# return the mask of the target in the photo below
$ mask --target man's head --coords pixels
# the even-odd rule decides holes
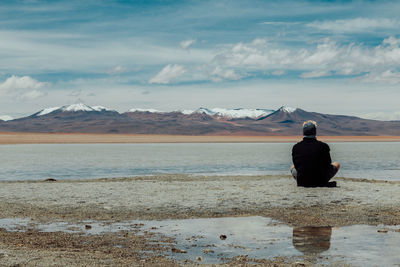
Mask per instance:
[[[316,134],[317,123],[314,121],[310,120],[303,122],[303,135],[306,136],[315,136]]]

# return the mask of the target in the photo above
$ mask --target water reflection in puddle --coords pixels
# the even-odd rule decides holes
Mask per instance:
[[[293,228],[292,241],[294,248],[301,252],[305,255],[312,254],[319,254],[325,251],[329,250],[332,232],[332,227],[328,226],[322,227],[313,227],[307,226],[309,227],[297,227]]]
[[[46,224],[35,223],[28,219],[0,219],[0,227],[10,231],[24,231],[31,229],[46,232],[62,231],[72,233],[97,234],[127,230],[136,230],[139,234],[146,231],[158,233],[174,238],[177,242],[175,251],[169,251],[169,256],[179,260],[190,260],[195,261],[200,255],[202,259],[201,263],[221,263],[225,259],[241,255],[248,255],[249,258],[272,259],[277,256],[285,256],[297,260],[305,259],[310,262],[323,264],[332,263],[345,263],[354,266],[399,266],[400,260],[400,226],[377,226],[357,225],[335,228],[329,226],[321,227],[297,227],[293,228],[269,218],[256,216],[251,217],[220,218],[150,221],[131,221],[117,223],[86,221],[76,224],[72,224],[64,222],[54,222]]]

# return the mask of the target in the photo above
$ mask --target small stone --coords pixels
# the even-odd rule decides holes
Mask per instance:
[[[0,251],[0,258],[7,257],[8,257],[8,254],[4,251]]]
[[[236,261],[241,262],[247,262],[248,260],[248,255],[240,255],[242,256],[238,256],[234,258]]]
[[[376,231],[379,233],[386,233],[389,231],[386,229],[380,229]]]
[[[196,262],[197,261],[201,262],[203,260],[201,256],[197,256],[196,258]]]
[[[212,253],[214,253],[214,251],[210,249],[203,249],[203,253],[207,254]]]
[[[226,240],[227,238],[227,236],[223,234],[221,234],[220,237],[221,240]]]
[[[43,181],[49,182],[51,182],[58,181],[56,179],[52,178],[48,178]]]
[[[92,228],[92,226],[87,224],[86,226],[85,224],[85,229],[88,230]]]
[[[171,251],[175,253],[187,253],[187,251],[176,248],[171,248]]]

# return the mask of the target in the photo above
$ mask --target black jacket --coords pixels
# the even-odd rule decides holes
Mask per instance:
[[[319,141],[314,138],[304,138],[302,141],[294,145],[292,151],[292,159],[297,172],[297,186],[303,186],[308,187],[321,186],[325,185],[329,179],[328,174],[329,169],[332,168],[331,161],[330,153],[330,148],[326,143]]]

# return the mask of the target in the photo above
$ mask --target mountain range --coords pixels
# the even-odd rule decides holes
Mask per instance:
[[[194,111],[188,110],[183,110],[168,112],[163,112],[152,109],[132,109],[124,113],[98,106],[88,106],[82,103],[71,105],[44,109],[29,116],[7,121],[0,121],[0,132],[39,132],[62,133],[113,133],[136,134],[162,134],[187,135],[301,135],[302,122],[306,120],[315,120],[318,124],[318,135],[345,135],[352,136],[375,135],[400,135],[400,121],[381,121],[364,119],[352,116],[323,114],[314,112],[309,112],[298,108],[282,107],[277,110],[261,109],[228,109],[216,108],[212,109],[200,108]]]

